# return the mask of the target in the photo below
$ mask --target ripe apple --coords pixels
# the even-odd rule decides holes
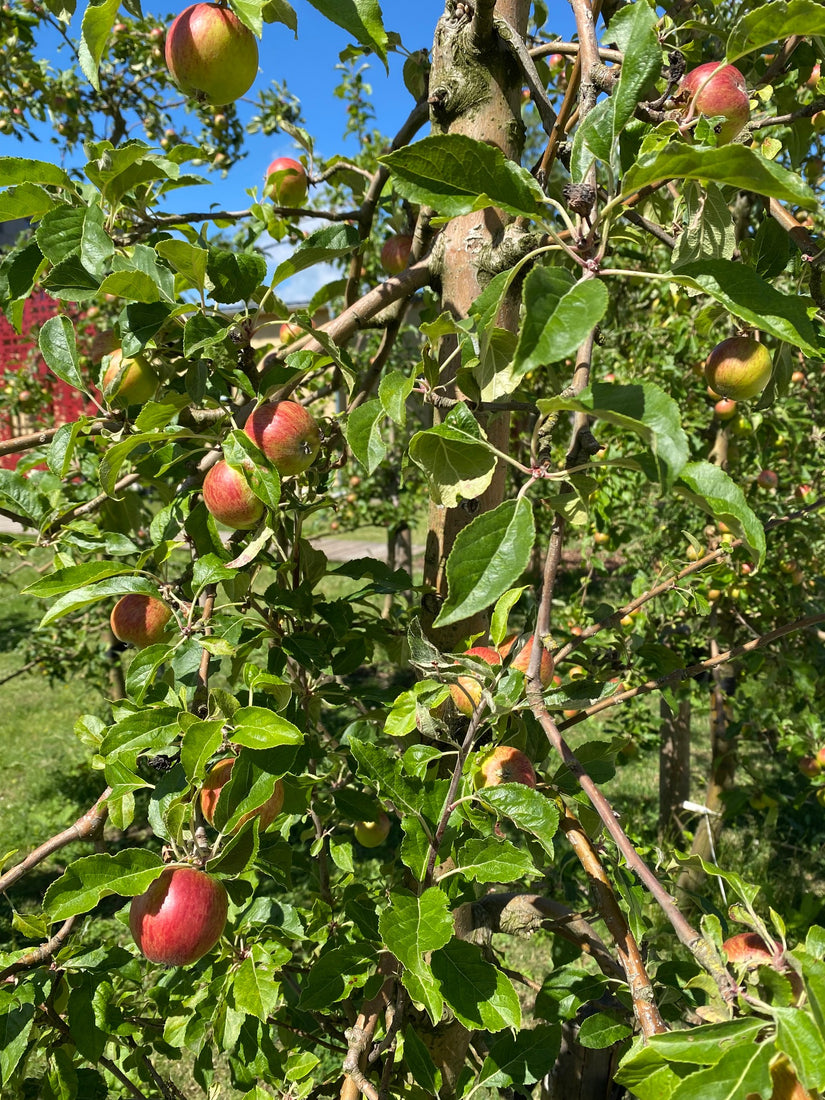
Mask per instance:
[[[361,821],[355,824],[353,832],[358,843],[367,848],[374,848],[380,846],[386,839],[389,833],[391,825],[389,817],[381,811],[376,821]]]
[[[220,460],[207,471],[202,490],[204,502],[208,510],[218,522],[237,530],[251,529],[257,525],[264,512],[264,503],[255,496],[242,473],[223,460]],[[249,468],[253,467],[250,461]]]
[[[710,117],[723,116],[726,120],[721,126],[718,133],[718,144],[724,144],[733,140],[747,123],[750,113],[749,97],[744,77],[736,67],[731,65],[719,65],[715,60],[699,66],[684,75],[681,88],[690,96],[694,113]]]
[[[820,78],[820,64],[818,61],[813,67],[812,71],[806,83],[807,87],[811,88],[815,88]]]
[[[815,757],[821,772],[825,767],[825,746],[821,746],[816,752]]]
[[[110,621],[112,632],[120,641],[131,644],[138,648],[143,648],[164,640],[167,625],[172,617],[172,611],[164,602],[157,598],[146,594],[130,593],[119,599],[112,610]]]
[[[380,259],[383,270],[392,275],[400,274],[408,265],[413,239],[410,235],[394,235],[385,242],[382,248]]]
[[[306,470],[316,458],[321,444],[321,435],[316,421],[304,407],[291,401],[263,404],[253,411],[244,427],[244,431],[282,475],[297,475]]]
[[[817,776],[821,773],[822,768],[817,757],[809,755],[804,755],[797,762],[798,769],[802,775],[808,778],[813,778]]]
[[[774,471],[767,469],[762,469],[757,477],[756,482],[759,487],[769,489],[776,489],[778,485],[778,476]]]
[[[794,497],[799,501],[804,503],[805,502],[812,498],[813,488],[810,484],[803,484],[796,487],[794,491]]]
[[[532,788],[536,787],[536,775],[532,762],[522,751],[512,746],[500,745],[495,747],[480,759],[478,770],[474,778],[476,789],[498,785],[504,783],[520,783]]]
[[[737,402],[729,398],[721,398],[714,406],[714,412],[718,419],[725,421],[732,419],[737,413]]]
[[[116,348],[110,355],[108,365],[103,376],[102,385],[104,396],[111,406],[121,408],[144,403],[154,396],[159,380],[155,372],[145,357],[141,355],[124,359],[121,348]]]
[[[266,172],[264,195],[273,199],[276,205],[288,207],[301,207],[307,198],[308,182],[306,170],[299,161],[285,156],[273,160],[269,165]]]
[[[510,667],[521,671],[526,677],[534,642],[534,635],[531,635],[527,642],[511,661]],[[543,687],[548,687],[553,678],[554,670],[554,658],[549,650],[542,648],[542,652],[539,670],[540,680]],[[518,639],[518,635],[513,635],[500,646],[501,657],[505,658],[509,655]]]
[[[450,692],[454,706],[461,714],[470,717],[481,700],[483,688],[481,680],[469,675],[461,675],[456,682],[450,685]],[[492,666],[500,665],[502,661],[501,654],[494,648],[487,646],[475,646],[467,650],[464,656],[479,658]]]
[[[710,353],[705,364],[705,377],[709,385],[721,396],[739,400],[749,399],[762,392],[770,379],[773,367],[771,356],[766,347],[749,336],[739,335],[727,339],[716,345]]]
[[[218,762],[206,775],[200,794],[201,809],[204,817],[209,824],[213,824],[214,818],[222,787],[229,781],[235,761],[235,757],[228,757]],[[244,815],[232,831],[236,831],[248,820],[257,814],[260,818],[260,831],[266,830],[282,810],[284,799],[283,782],[279,779],[276,783],[271,796],[262,804]]]
[[[148,960],[167,965],[182,966],[195,962],[213,948],[224,931],[228,908],[228,898],[224,887],[218,880],[193,867],[178,866],[166,868],[142,895],[133,898],[130,909],[129,922],[132,935],[138,948]]]
[[[305,334],[301,326],[296,323],[285,322],[280,326],[279,335],[280,342],[284,345],[288,345],[294,342]]]
[[[186,8],[171,24],[166,38],[165,57],[167,67],[173,80],[186,95],[217,105],[233,102],[245,94],[254,83],[258,67],[258,49],[255,36],[230,9],[214,3],[197,3]]]

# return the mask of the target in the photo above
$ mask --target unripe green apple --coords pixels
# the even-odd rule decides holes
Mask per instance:
[[[113,634],[121,641],[142,648],[161,642],[165,639],[167,626],[172,618],[172,610],[161,600],[148,594],[130,593],[119,599],[111,612],[110,623]]]
[[[389,833],[391,825],[389,817],[383,811],[375,821],[362,821],[355,824],[353,831],[357,842],[366,848],[374,848],[380,846],[386,839]]]
[[[171,24],[166,38],[165,57],[167,67],[174,81],[185,94],[216,105],[226,104],[237,100],[247,92],[254,82],[258,66],[258,49],[255,36],[229,8],[212,3],[198,3],[186,8]]]
[[[747,400],[762,392],[770,379],[773,365],[770,353],[765,346],[749,336],[740,335],[723,340],[710,353],[705,365],[705,376],[709,386],[719,395],[735,400]]]
[[[102,381],[103,395],[111,406],[121,408],[144,403],[154,396],[159,380],[154,370],[144,356],[140,355],[130,358],[123,358],[122,349],[118,348],[111,353]]]

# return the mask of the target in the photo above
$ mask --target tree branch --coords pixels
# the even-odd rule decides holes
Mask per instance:
[[[0,892],[7,890],[30,870],[56,851],[77,840],[93,840],[99,835],[108,813],[108,809],[105,803],[111,792],[111,788],[107,787],[93,806],[72,825],[38,846],[21,862],[0,877]]]
[[[13,975],[21,971],[35,967],[53,956],[63,945],[69,937],[78,917],[73,916],[68,918],[51,938],[0,971],[0,984]]]

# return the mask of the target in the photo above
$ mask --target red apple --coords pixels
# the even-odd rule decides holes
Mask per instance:
[[[794,497],[801,502],[807,502],[812,497],[813,491],[813,487],[809,484],[804,484],[796,487],[794,491]]]
[[[818,61],[814,66],[806,83],[807,87],[811,88],[815,88],[820,78],[820,64]]]
[[[254,83],[258,67],[258,49],[255,36],[229,8],[212,3],[197,3],[186,8],[171,24],[166,38],[165,57],[167,67],[174,81],[186,95],[217,105],[233,102],[245,94]]]
[[[531,635],[526,643],[511,661],[511,667],[520,671],[526,676],[528,670],[534,642],[534,635]],[[543,687],[548,687],[553,678],[554,670],[554,659],[550,651],[542,647],[542,652],[539,670],[540,680]],[[505,658],[509,655],[518,639],[518,635],[513,635],[503,643],[500,649],[501,655]]]
[[[124,358],[120,348],[116,348],[111,354],[102,381],[103,394],[108,403],[114,407],[125,408],[131,405],[142,404],[154,396],[159,380],[154,370],[144,356],[140,355],[130,358]]]
[[[410,235],[394,235],[385,242],[382,248],[380,259],[383,270],[392,275],[400,274],[408,265],[413,239]]]
[[[304,335],[304,330],[296,323],[285,322],[280,326],[279,335],[280,342],[284,345],[289,345]]]
[[[770,353],[765,346],[748,336],[739,335],[722,341],[710,353],[705,365],[705,377],[710,387],[719,395],[737,400],[749,399],[762,392],[770,379],[773,365]]]
[[[296,475],[306,470],[316,458],[321,444],[321,435],[316,421],[304,407],[291,400],[261,405],[250,415],[244,427],[244,431],[282,475]]]
[[[821,773],[822,769],[821,765],[817,757],[809,755],[805,755],[797,761],[797,765],[798,769],[802,775],[808,778],[813,778],[817,776]]]
[[[120,641],[131,644],[138,648],[143,648],[164,640],[167,625],[172,617],[172,611],[164,602],[157,598],[146,594],[130,593],[119,599],[112,610],[110,621],[112,632]]]
[[[235,757],[228,757],[218,762],[206,776],[200,794],[201,809],[204,817],[209,824],[213,824],[214,818],[222,787],[229,781],[235,761]],[[260,818],[260,831],[265,830],[275,819],[281,811],[284,799],[283,782],[279,779],[276,783],[272,794],[266,801],[256,808],[243,815],[233,831],[237,831],[245,822],[257,814]]]
[[[218,522],[237,530],[243,530],[255,527],[264,514],[264,504],[255,496],[242,473],[229,465],[226,461],[220,460],[211,467],[205,477],[202,490],[204,502],[208,510]]]
[[[469,675],[461,675],[456,682],[450,685],[450,692],[454,706],[461,713],[469,717],[482,699],[482,680]],[[467,650],[464,656],[479,658],[492,666],[500,665],[502,661],[501,654],[494,648],[487,646],[475,646]]]
[[[288,207],[301,207],[307,198],[308,182],[306,170],[300,162],[292,158],[280,157],[270,163],[266,172],[264,195],[273,199],[276,205]]]
[[[771,489],[776,489],[778,485],[778,475],[773,471],[768,469],[764,469],[759,472],[756,481],[757,485],[762,488]]]
[[[228,900],[225,888],[218,880],[195,868],[180,866],[166,868],[142,895],[135,897],[131,902],[129,924],[135,942],[141,952],[149,961],[177,966],[187,965],[196,961],[213,948],[222,935],[227,918]]]
[[[353,830],[356,839],[363,847],[372,848],[380,846],[386,839],[389,833],[391,825],[389,817],[382,811],[376,821],[363,821],[356,823]]]
[[[738,69],[731,65],[723,65],[712,60],[686,73],[682,81],[682,89],[690,96],[694,113],[710,117],[723,116],[726,120],[721,126],[718,133],[718,145],[728,143],[736,137],[748,121],[750,112],[749,98],[744,77]]]
[[[718,419],[725,421],[733,418],[737,413],[737,403],[733,400],[729,398],[721,398],[714,406],[714,412]]]
[[[499,745],[481,757],[475,779],[476,788],[495,786],[504,783],[520,783],[535,789],[537,780],[532,762],[522,751],[512,746]]]

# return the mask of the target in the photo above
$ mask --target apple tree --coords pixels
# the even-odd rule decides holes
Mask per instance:
[[[0,262],[0,298],[13,324],[30,294],[45,290],[60,306],[39,331],[39,349],[52,374],[87,395],[99,412],[1,446],[25,457],[17,471],[0,471],[0,513],[21,525],[6,553],[49,562],[25,594],[40,606],[42,629],[96,623],[133,645],[107,715],[77,714],[75,729],[99,777],[99,798],[65,831],[7,859],[1,882],[16,938],[0,956],[0,1084],[8,1097],[427,1097],[632,1095],[641,1100],[813,1096],[825,1089],[825,931],[771,865],[753,879],[744,860],[716,851],[744,806],[819,836],[823,595],[821,180],[819,55],[825,10],[807,0],[711,7],[571,0],[577,34],[563,42],[542,0],[447,0],[428,54],[407,52],[374,0],[312,2],[353,39],[347,55],[381,64],[401,52],[411,114],[393,139],[377,139],[361,74],[344,72],[351,129],[364,137],[358,158],[319,160],[294,104],[263,92],[250,128],[282,128],[295,138],[310,192],[297,206],[279,205],[282,167],[244,213],[169,211],[169,195],[200,180],[193,168],[241,155],[243,133],[222,72],[192,60],[201,33],[241,28],[237,68],[249,68],[250,43],[276,22],[301,29],[286,0],[202,6],[170,64],[199,127],[179,126],[159,28],[134,5],[9,2],[1,103],[22,97],[4,132],[67,108],[62,139],[85,142],[82,176],[48,159],[0,158],[0,212],[32,226]],[[336,565],[312,542],[348,504],[357,517],[418,523],[425,543],[421,573],[365,555]],[[661,744],[661,832],[615,784],[631,749]],[[711,750],[699,828],[686,826],[690,738],[703,722]],[[15,904],[22,880],[77,840],[94,848],[62,862],[31,912]],[[331,263],[337,274],[292,316],[280,293],[289,275]],[[55,75],[37,56],[42,24],[76,39],[77,67]],[[73,317],[78,308],[104,310],[105,336],[88,355]],[[291,245],[273,272],[264,255],[271,238]],[[256,338],[272,320],[288,324],[268,347]],[[791,795],[779,794],[782,763],[794,774]]]

